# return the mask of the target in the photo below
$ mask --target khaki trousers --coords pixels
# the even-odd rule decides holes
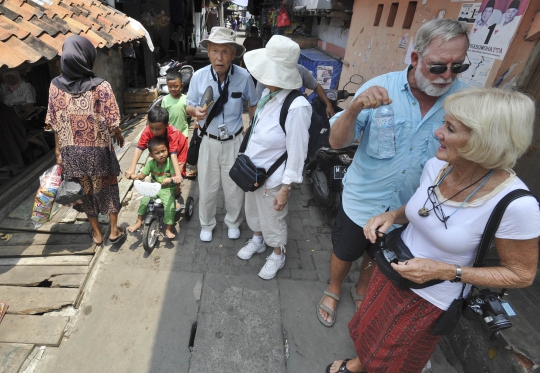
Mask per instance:
[[[201,142],[198,165],[199,201],[199,215],[201,227],[206,230],[211,231],[216,225],[216,209],[217,195],[220,185],[222,185],[225,197],[225,201],[226,215],[224,221],[228,228],[238,228],[243,219],[242,212],[242,208],[244,201],[244,193],[229,176],[229,172],[236,159],[243,137],[244,136],[240,135],[233,139],[226,141],[221,141],[213,139],[205,135]]]
[[[281,188],[281,185],[267,190],[267,196],[264,198],[265,187],[263,186],[253,192],[246,192],[245,205],[246,220],[250,229],[256,232],[262,232],[263,238],[267,245],[274,248],[278,247],[285,246],[287,242],[287,224],[284,219],[288,212],[288,202],[285,206],[282,211],[275,211],[273,204],[275,197]]]

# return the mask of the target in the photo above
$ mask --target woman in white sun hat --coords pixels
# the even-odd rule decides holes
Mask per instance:
[[[302,173],[307,151],[312,109],[305,96],[299,95],[291,102],[283,129],[280,124],[280,115],[283,104],[291,91],[301,87],[302,80],[297,67],[300,51],[298,44],[284,36],[273,36],[264,48],[247,52],[244,56],[246,67],[254,78],[267,87],[258,103],[251,130],[246,136],[250,136],[245,153],[256,166],[267,170],[287,151],[287,158],[266,181],[264,185],[255,191],[245,193],[245,209],[247,224],[255,234],[238,253],[238,257],[245,260],[250,259],[254,253],[263,253],[266,249],[266,244],[274,248],[259,274],[262,279],[272,279],[285,263],[285,246],[287,242],[287,225],[285,220],[288,210],[288,200],[292,184],[302,182]]]

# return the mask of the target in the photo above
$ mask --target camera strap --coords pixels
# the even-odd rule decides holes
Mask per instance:
[[[473,267],[484,267],[487,254],[494,238],[495,233],[499,226],[506,209],[511,202],[519,198],[526,196],[532,196],[538,200],[536,196],[527,190],[521,189],[517,189],[510,192],[499,201],[492,212],[489,218],[482,236],[476,258]]]

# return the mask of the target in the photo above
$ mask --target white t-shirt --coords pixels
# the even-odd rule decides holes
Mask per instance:
[[[428,217],[423,217],[418,214],[418,210],[424,206],[431,210],[433,206],[429,200],[425,203],[428,196],[427,188],[436,184],[441,176],[441,170],[448,164],[433,157],[426,164],[423,170],[419,187],[407,204],[405,213],[410,223],[402,234],[403,241],[409,248],[414,256],[420,258],[430,258],[442,262],[464,266],[473,266],[479,243],[488,219],[496,205],[506,194],[516,189],[528,189],[524,183],[510,170],[510,177],[492,192],[486,196],[466,204],[447,220],[447,230],[442,222],[438,219],[432,210]],[[540,212],[538,203],[534,197],[527,196],[518,199],[510,203],[505,212],[499,227],[495,234],[496,238],[523,240],[535,238],[540,235]],[[417,294],[442,310],[446,310],[454,299],[458,297],[463,284],[444,281],[443,283],[422,289],[411,289]],[[446,216],[450,216],[459,206],[461,202],[448,201],[441,206]],[[445,201],[439,193],[438,200]]]

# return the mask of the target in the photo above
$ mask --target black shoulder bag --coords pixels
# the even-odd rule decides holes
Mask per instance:
[[[253,192],[262,186],[265,182],[281,165],[287,158],[287,152],[280,156],[268,170],[254,165],[247,155],[243,154],[246,150],[251,134],[251,130],[254,125],[253,121],[246,131],[247,135],[243,139],[237,158],[229,173],[230,178],[245,192]],[[295,99],[303,94],[297,90],[292,90],[285,99],[280,112],[280,126],[285,133],[285,123],[289,108],[294,99]]]
[[[495,233],[498,228],[506,209],[511,202],[519,198],[526,196],[532,196],[536,198],[531,192],[523,189],[518,189],[509,193],[499,201],[490,216],[487,223],[480,242],[477,254],[473,267],[484,267],[486,258],[490,247],[493,241]],[[451,333],[460,320],[465,304],[465,299],[463,296],[466,284],[463,284],[460,296],[452,302],[448,309],[439,319],[431,332],[432,335],[447,335]]]

